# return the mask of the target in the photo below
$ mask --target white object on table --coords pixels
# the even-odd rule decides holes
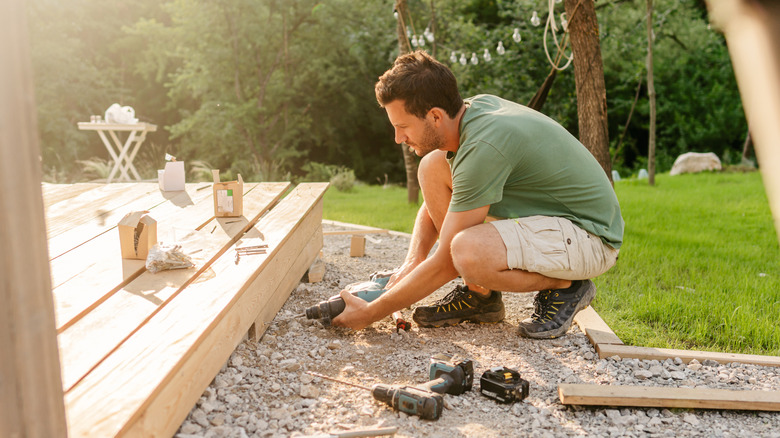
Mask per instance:
[[[141,145],[145,139],[147,132],[153,132],[157,130],[157,125],[146,123],[123,124],[111,123],[103,123],[79,122],[77,127],[81,130],[96,130],[114,162],[113,166],[107,179],[109,184],[119,172],[118,179],[120,181],[142,180],[133,164],[133,161]],[[129,132],[128,136],[125,142],[121,142],[117,133],[119,131],[125,131]],[[132,179],[129,173],[128,172],[132,173]],[[109,141],[109,135],[112,141]]]

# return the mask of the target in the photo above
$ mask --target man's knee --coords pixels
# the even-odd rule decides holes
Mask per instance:
[[[446,152],[444,151],[436,150],[424,156],[420,162],[418,168],[418,179],[421,184],[439,179],[443,181],[448,181],[451,177],[449,165],[446,160]]]
[[[468,276],[472,272],[479,262],[480,257],[479,252],[480,248],[479,244],[474,237],[474,233],[468,230],[464,230],[455,235],[451,243],[451,254],[454,266],[459,273],[463,276]]]

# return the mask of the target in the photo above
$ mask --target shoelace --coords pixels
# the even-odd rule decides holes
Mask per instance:
[[[455,307],[462,310],[463,304],[470,308],[472,306],[467,303],[462,297],[470,293],[469,289],[462,288],[458,286],[450,292],[441,299],[434,304],[437,306],[437,312],[442,311],[450,311],[450,306],[455,305],[456,302],[460,301],[460,305]]]
[[[558,306],[559,306],[565,303],[564,301],[551,301],[551,296],[554,292],[550,290],[540,291],[538,298],[535,303],[535,307],[532,319],[538,322],[543,322],[552,320],[559,310]]]

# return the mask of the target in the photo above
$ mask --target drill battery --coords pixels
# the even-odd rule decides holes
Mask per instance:
[[[529,390],[529,382],[521,377],[517,371],[504,367],[494,367],[484,372],[480,379],[480,392],[487,397],[506,404],[513,403],[524,399],[528,396]]]

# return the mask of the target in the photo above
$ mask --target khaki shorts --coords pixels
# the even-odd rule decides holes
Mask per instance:
[[[615,265],[619,251],[606,244],[598,237],[580,228],[565,218],[542,216],[531,216],[526,218],[498,220],[490,222],[498,231],[507,249],[507,264],[510,269],[519,269],[539,273],[548,277],[570,280],[590,279],[599,276]]]

